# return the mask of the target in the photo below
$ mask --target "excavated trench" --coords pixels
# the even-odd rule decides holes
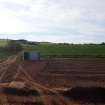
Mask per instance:
[[[9,94],[20,96],[27,96],[31,95],[36,96],[40,96],[40,93],[39,92],[34,90],[23,89],[9,88],[4,88],[3,91],[4,93]]]
[[[76,101],[81,101],[95,103],[101,103],[105,104],[105,88],[101,87],[75,87],[71,89],[66,90],[68,91],[63,92],[63,95],[69,98],[70,99],[72,99]]]

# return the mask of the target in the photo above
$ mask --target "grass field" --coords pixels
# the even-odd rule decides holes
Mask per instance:
[[[105,45],[72,45],[56,44],[40,44],[35,46],[29,45],[24,45],[24,49],[30,51],[35,51],[35,50],[40,52],[43,57],[105,57]]]
[[[97,57],[101,58],[99,57],[103,58],[104,57],[105,59],[105,45],[97,44],[82,44],[84,45],[78,44],[61,44],[45,43],[40,43],[35,45],[29,44],[23,44],[23,47],[24,51],[36,51],[40,52],[41,56],[45,58],[54,57],[67,57],[65,58],[72,57]],[[7,41],[5,40],[0,40],[0,47],[2,47],[6,45],[7,43]],[[8,52],[4,53],[6,52],[2,52],[0,49],[0,57],[4,57],[6,53],[7,56],[8,54]]]
[[[0,47],[2,47],[6,45],[7,44],[7,40],[0,39]]]

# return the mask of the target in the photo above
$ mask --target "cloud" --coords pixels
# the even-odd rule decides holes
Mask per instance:
[[[54,40],[55,41],[64,41],[84,42],[92,42],[90,41],[96,42],[105,40],[105,39],[103,39],[105,31],[105,0],[87,0],[89,1],[81,0],[0,0],[0,30],[1,28],[0,33],[22,33],[22,32],[26,33],[30,33],[30,35],[27,35],[28,39],[35,39],[38,35],[42,35],[44,37],[39,37],[45,40],[50,38]],[[34,35],[31,35],[32,32],[35,33]],[[37,36],[36,34],[37,32],[38,34]],[[99,38],[100,36],[101,34],[101,38]],[[16,36],[17,39],[17,37],[19,38],[20,37]],[[38,40],[42,40],[40,39],[38,38]]]

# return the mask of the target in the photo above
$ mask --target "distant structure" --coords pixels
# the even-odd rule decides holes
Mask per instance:
[[[36,61],[40,60],[40,53],[38,52],[24,52],[23,55],[23,59],[25,60]]]

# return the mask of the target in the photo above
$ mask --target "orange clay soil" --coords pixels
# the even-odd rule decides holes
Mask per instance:
[[[54,59],[35,61],[23,61],[21,57],[19,55],[12,57],[11,57],[5,61],[1,62],[0,63],[0,104],[3,105],[3,104],[8,105],[59,105],[96,105],[96,101],[92,101],[90,98],[91,98],[91,94],[87,94],[87,91],[94,94],[93,90],[96,89],[95,93],[99,92],[99,94],[104,93],[105,75],[105,59],[93,58],[95,59],[89,58],[85,58],[79,59],[81,58],[63,59]],[[105,100],[105,96],[104,95],[100,96],[101,97],[98,97],[99,102],[97,105],[105,105],[105,103],[103,100]],[[85,98],[89,98],[90,100],[83,100],[81,99],[86,96],[83,95],[87,95],[89,96]],[[78,96],[78,90],[82,93],[86,93],[81,96]],[[95,100],[98,98],[93,96],[93,100]],[[76,95],[77,99],[75,99],[74,95]],[[77,97],[83,97],[80,99]],[[103,99],[101,102],[100,98]],[[102,88],[97,88],[99,87],[104,87]],[[83,90],[85,91],[80,91]]]

